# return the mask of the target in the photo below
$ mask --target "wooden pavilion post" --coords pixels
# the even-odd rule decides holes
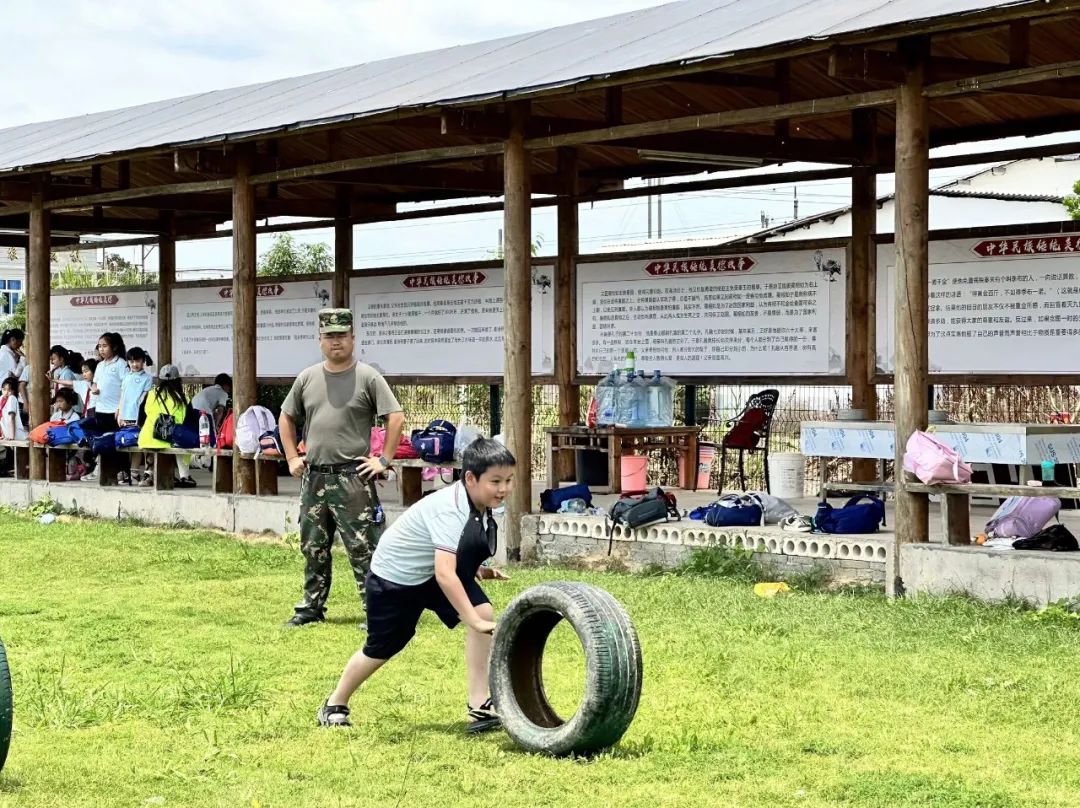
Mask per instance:
[[[335,222],[334,273],[332,295],[332,303],[335,308],[350,308],[349,291],[350,276],[353,266],[353,227],[351,219],[351,200],[352,192],[350,186],[340,186],[337,191],[337,202],[338,210]]]
[[[256,275],[255,202],[254,188],[250,181],[253,158],[250,148],[242,147],[237,150],[236,173],[234,177],[232,200],[233,246],[233,278],[232,293],[234,313],[233,396],[235,417],[238,421],[241,414],[256,403],[256,365],[257,349],[256,326]],[[238,453],[233,457],[233,491],[237,494],[255,494],[255,472],[254,461],[241,459]]]
[[[46,422],[50,413],[51,386],[43,381],[49,364],[50,333],[51,275],[50,212],[44,208],[45,179],[36,181],[32,194],[29,218],[27,298],[27,325],[29,348],[28,360],[31,366],[34,382],[30,384],[29,399],[30,422],[32,426]],[[30,450],[30,479],[43,481],[46,477],[46,454],[44,448],[36,447]]]
[[[924,39],[901,42],[901,56],[906,77],[898,89],[896,108],[896,181],[895,378],[896,475],[899,483],[904,476],[902,461],[907,440],[912,433],[927,427],[928,345],[928,160],[928,103],[923,93],[928,42]],[[928,496],[906,492],[900,483],[896,492],[895,542],[886,581],[890,596],[903,595],[903,586],[899,576],[899,557],[903,544],[928,541]]]
[[[509,560],[520,560],[520,519],[531,510],[532,409],[531,248],[530,161],[524,145],[525,124],[528,112],[528,106],[516,104],[511,107],[511,127],[504,151],[504,261],[505,283],[504,322],[504,431],[507,446],[517,459],[516,483],[508,499],[505,525],[507,554]]]
[[[874,420],[877,414],[876,371],[876,248],[874,241],[877,214],[875,156],[872,149],[876,138],[876,110],[859,110],[852,113],[853,139],[856,145],[869,144],[870,148],[863,150],[863,164],[856,167],[852,175],[852,230],[847,280],[848,320],[846,362],[848,380],[852,390],[852,408],[865,410],[869,419]],[[876,478],[876,461],[872,459],[855,459],[851,478],[855,481],[870,481]]]
[[[172,297],[176,276],[176,242],[172,211],[166,211],[162,215],[163,232],[158,241],[159,261],[157,307],[157,353],[155,357],[159,367],[172,363]]]
[[[571,148],[558,149],[558,167],[560,190],[557,212],[558,249],[554,287],[555,303],[555,319],[554,372],[558,389],[559,426],[571,426],[581,419],[579,387],[574,382],[577,369],[577,258],[579,247],[579,217],[577,193],[577,152]],[[574,456],[568,452],[559,452],[553,460],[558,464],[555,480],[573,480],[575,469]]]

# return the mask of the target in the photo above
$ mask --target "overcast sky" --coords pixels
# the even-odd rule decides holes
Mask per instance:
[[[182,0],[170,3],[135,0],[3,0],[4,47],[0,51],[0,127],[87,113],[204,91],[279,78],[524,32],[660,4],[646,0],[535,0],[524,2],[408,0]],[[499,214],[439,220],[432,224],[374,225],[357,228],[355,256],[357,267],[483,258],[497,245]],[[791,187],[765,188],[744,192],[717,192],[664,200],[664,235],[670,238],[697,238],[753,229],[762,215],[781,222],[794,213]],[[581,213],[583,250],[644,241],[649,233],[646,200],[624,200],[595,210],[586,205]],[[229,243],[221,240],[182,243],[178,249],[179,268],[226,267],[230,260]],[[844,181],[799,189],[801,215],[846,205],[848,187]],[[553,249],[555,230],[552,211],[537,212],[533,228]],[[308,231],[295,234],[298,240],[333,242],[325,232]],[[260,237],[259,250],[267,249],[268,238]]]

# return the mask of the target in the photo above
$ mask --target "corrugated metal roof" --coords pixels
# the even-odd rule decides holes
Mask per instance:
[[[598,77],[657,66],[693,62],[782,44],[828,38],[889,25],[1025,4],[1031,0],[786,0],[686,0],[573,25],[253,85],[204,93],[100,113],[0,130],[0,170],[11,170],[145,149],[210,143],[262,133],[364,117],[400,109],[456,104],[569,85]]]

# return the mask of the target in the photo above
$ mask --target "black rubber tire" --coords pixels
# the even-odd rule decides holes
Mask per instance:
[[[551,582],[531,587],[514,599],[501,616],[494,636],[490,669],[490,687],[495,706],[510,737],[527,751],[557,756],[594,754],[611,746],[622,738],[637,711],[642,685],[642,658],[638,637],[628,614],[615,598],[598,587],[576,582]],[[584,650],[586,674],[585,691],[575,714],[565,721],[550,706],[543,684],[542,667],[544,648],[551,632],[561,620],[566,618],[579,637]]]
[[[9,670],[5,648],[0,640],[0,772],[4,768],[9,748],[12,730],[13,710],[13,695]]]

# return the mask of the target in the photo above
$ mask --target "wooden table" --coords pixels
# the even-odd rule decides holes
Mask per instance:
[[[559,487],[554,459],[559,451],[598,451],[608,454],[608,486],[591,486],[596,493],[621,493],[621,460],[624,454],[644,454],[650,451],[668,449],[681,453],[685,479],[691,490],[697,490],[698,441],[701,428],[696,426],[680,427],[637,428],[610,426],[592,428],[575,426],[571,427],[551,427],[544,429],[548,436],[547,455],[549,488]]]

